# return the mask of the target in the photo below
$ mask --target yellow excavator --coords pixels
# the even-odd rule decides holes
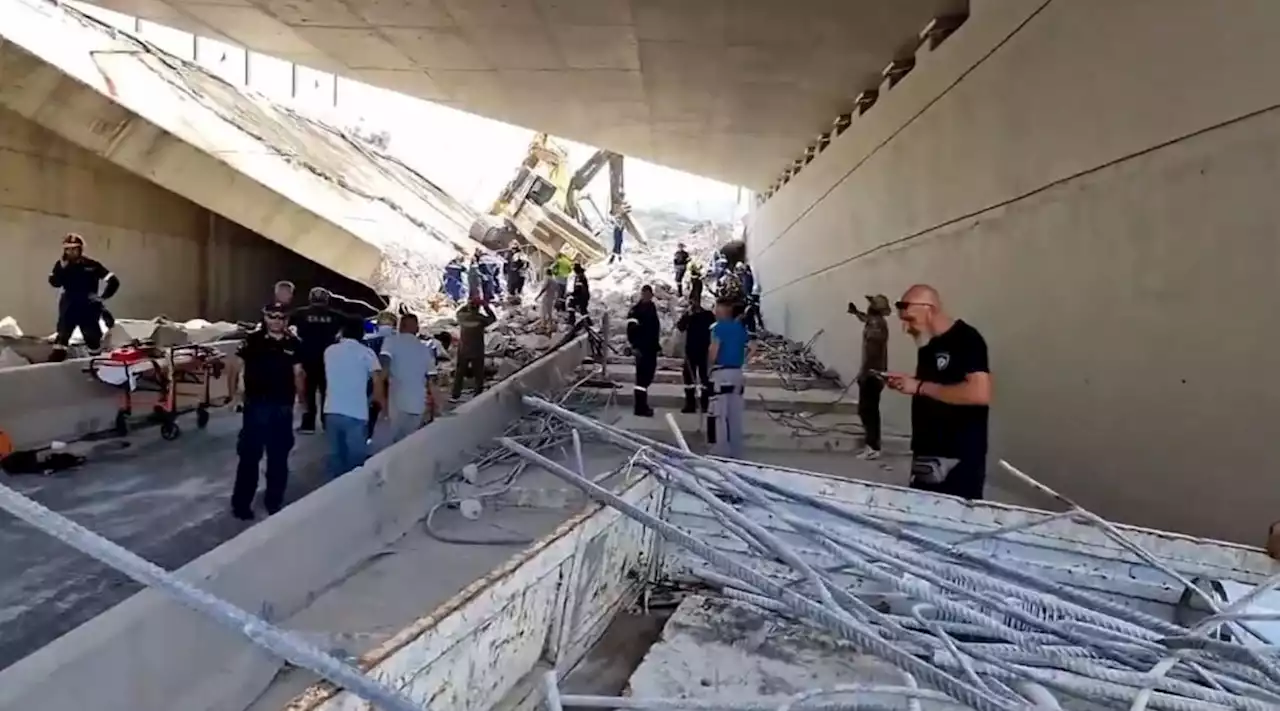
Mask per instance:
[[[550,259],[563,252],[587,265],[607,257],[613,223],[583,191],[606,165],[610,168],[610,214],[638,241],[645,243],[645,235],[631,217],[630,210],[624,199],[623,155],[600,149],[576,171],[569,174],[567,151],[544,132],[534,136],[514,177],[503,189],[487,214],[481,216],[470,230],[473,238],[493,249],[505,249],[513,241],[532,247]]]

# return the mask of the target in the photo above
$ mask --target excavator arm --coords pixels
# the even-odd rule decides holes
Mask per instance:
[[[587,186],[609,162],[613,153],[602,149],[596,151],[574,174],[570,180],[566,190],[565,203],[565,210],[573,219],[582,221],[577,204],[579,192]]]

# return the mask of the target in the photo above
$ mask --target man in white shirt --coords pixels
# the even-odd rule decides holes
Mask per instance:
[[[330,448],[327,470],[331,479],[335,478],[363,464],[368,456],[369,382],[373,381],[373,400],[382,414],[387,412],[385,378],[377,356],[363,341],[363,322],[352,319],[343,325],[342,338],[323,352],[327,387],[324,409],[325,432]]]
[[[419,320],[415,314],[405,314],[399,320],[399,331],[388,336],[383,340],[380,358],[382,367],[388,378],[389,425],[382,446],[389,446],[403,439],[426,423],[429,377],[436,367],[437,353],[432,344],[419,338]]]

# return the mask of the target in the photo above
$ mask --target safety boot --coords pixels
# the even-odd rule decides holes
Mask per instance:
[[[691,387],[686,387],[684,390],[685,401],[681,411],[683,413],[694,413],[698,412],[698,405],[696,395],[695,388]]]
[[[655,414],[653,409],[649,407],[647,390],[637,387],[634,389],[634,415],[644,417],[651,417]]]
[[[314,434],[316,430],[316,413],[310,412],[304,412],[301,417],[301,420],[298,432],[302,434]]]

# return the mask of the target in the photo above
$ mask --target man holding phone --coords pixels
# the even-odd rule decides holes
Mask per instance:
[[[890,312],[890,305],[886,295],[867,295],[868,307],[866,312],[861,311],[854,302],[848,302],[848,313],[854,315],[864,324],[861,367],[857,376],[859,390],[858,411],[864,430],[865,449],[857,456],[865,460],[874,460],[880,458],[882,445],[881,430],[880,402],[885,383],[884,372],[887,368],[887,345],[889,332],[886,318]]]
[[[981,334],[972,326],[947,314],[935,289],[925,284],[910,287],[895,307],[904,330],[915,338],[918,348],[916,375],[889,372],[884,376],[889,387],[912,397],[912,465],[910,487],[973,499],[983,498],[988,440],[988,423],[992,389],[987,346]]]

